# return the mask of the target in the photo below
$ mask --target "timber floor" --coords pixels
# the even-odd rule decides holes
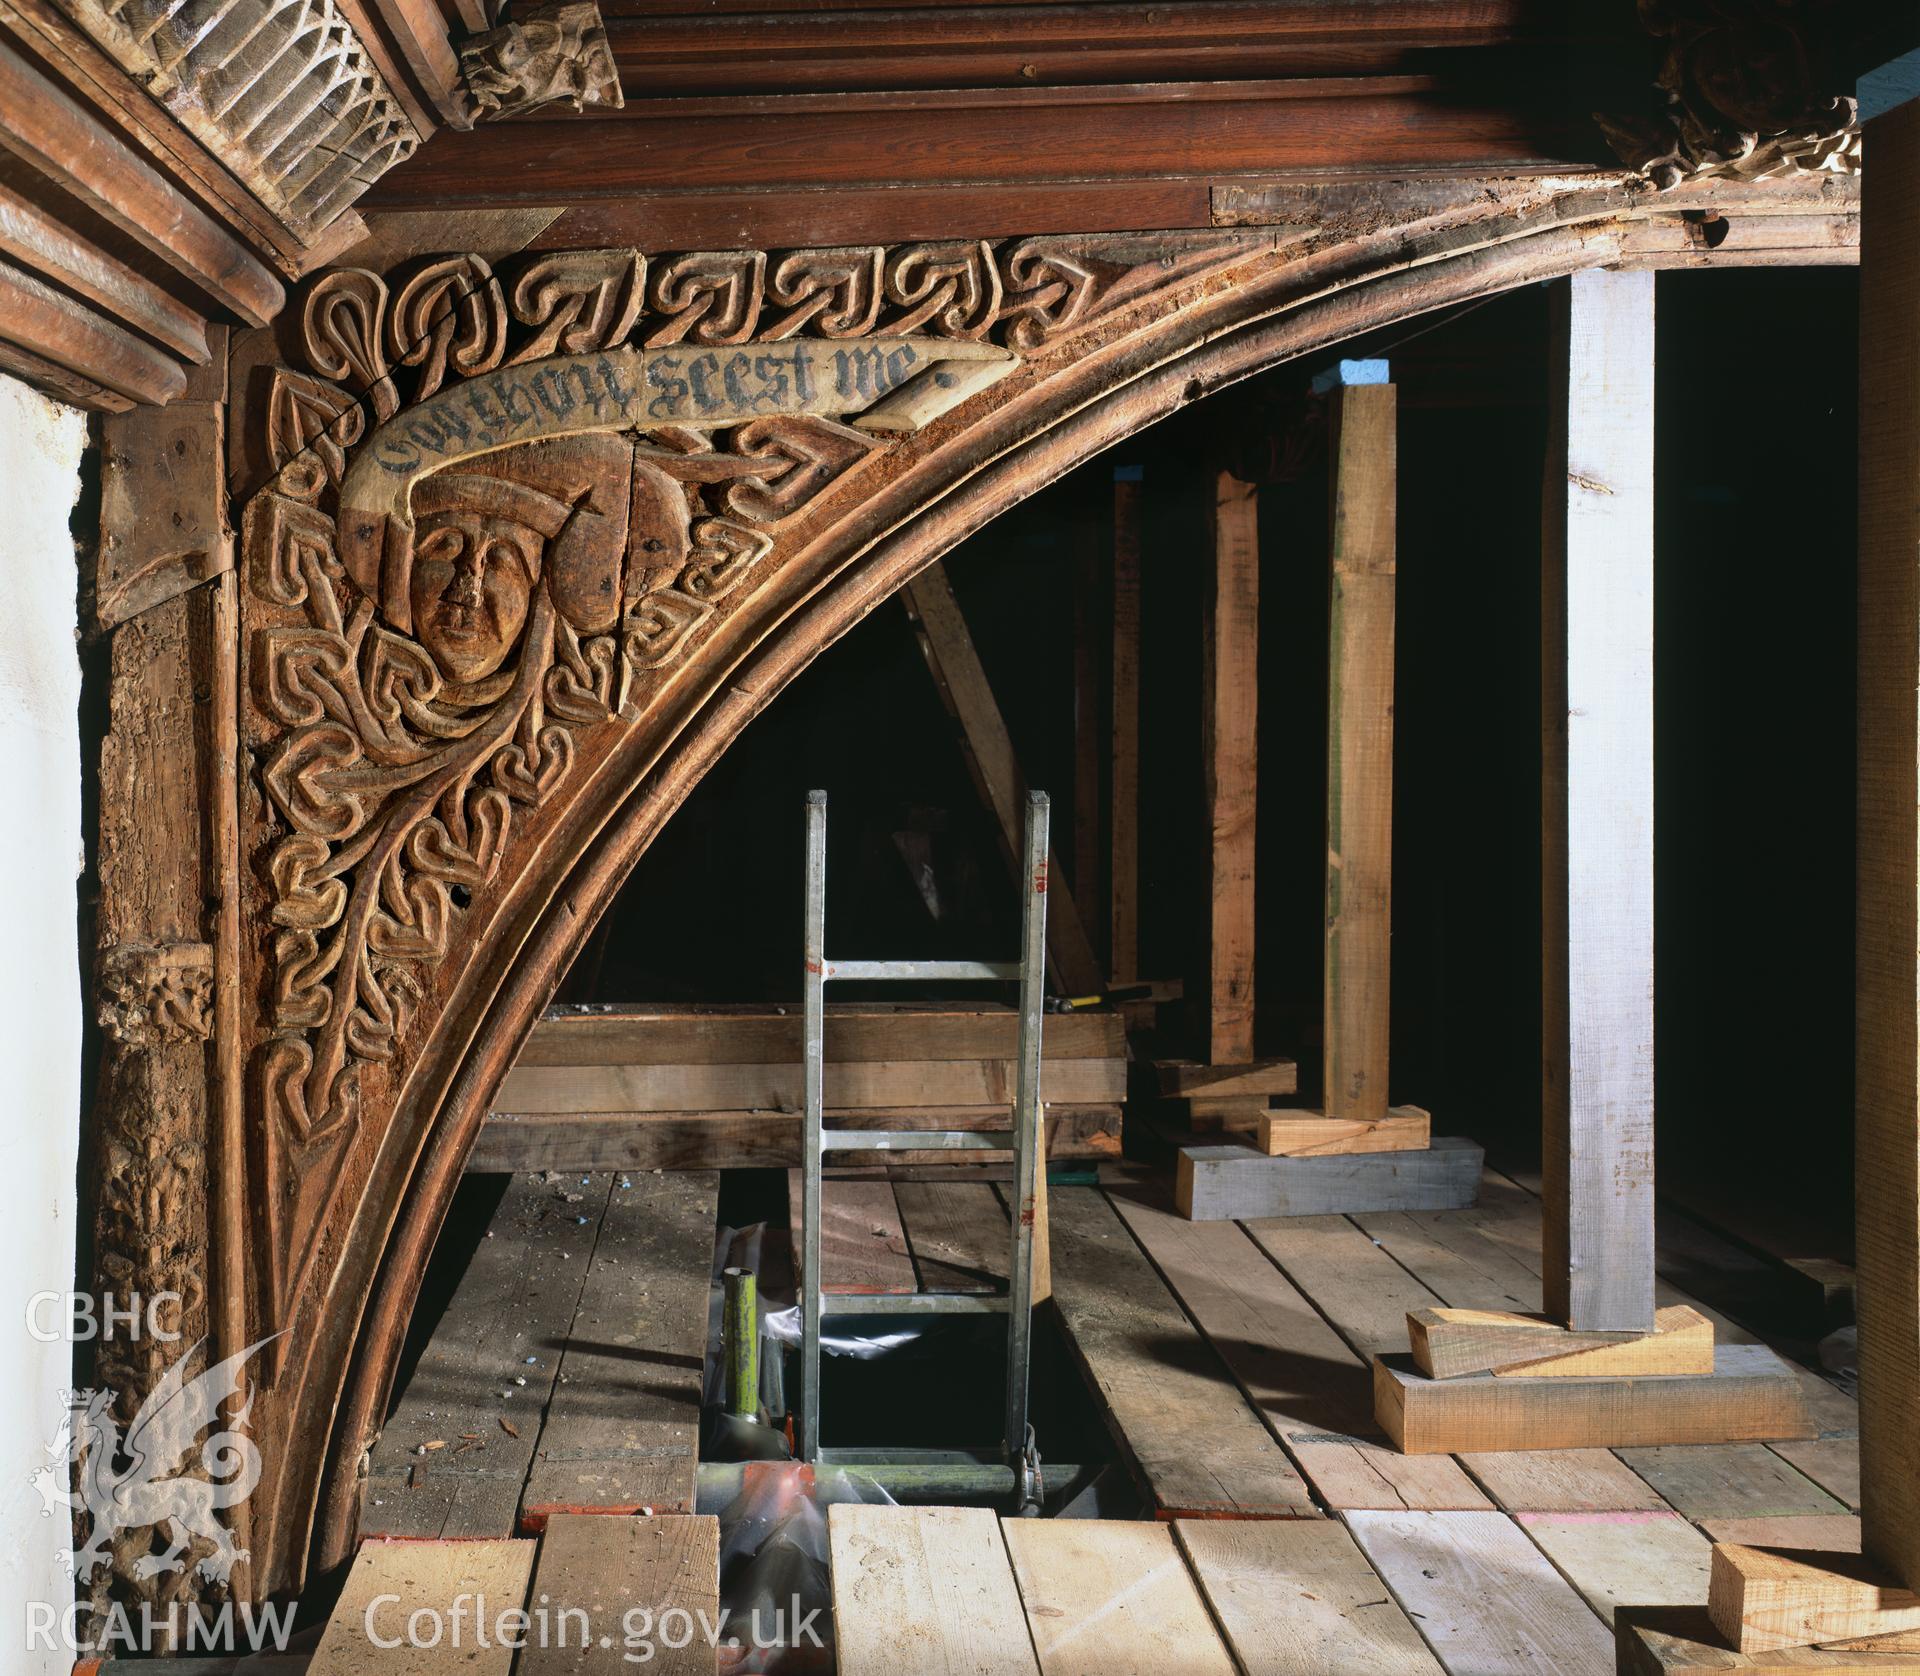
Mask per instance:
[[[1405,1458],[1387,1447],[1372,1421],[1368,1357],[1406,1347],[1405,1313],[1432,1307],[1540,1308],[1539,1203],[1529,1184],[1489,1170],[1477,1206],[1460,1211],[1191,1224],[1174,1212],[1157,1177],[1104,1166],[1101,1186],[1055,1186],[1048,1197],[1054,1321],[1149,1517],[1002,1522],[983,1509],[835,1509],[832,1536],[841,1671],[999,1670],[1434,1673],[1462,1676],[1613,1671],[1616,1608],[1662,1608],[1666,1626],[1698,1623],[1714,1539],[1840,1550],[1859,1545],[1857,1415],[1852,1397],[1812,1370],[1802,1374],[1822,1435],[1805,1442]],[[364,1531],[417,1538],[534,1535],[567,1509],[689,1511],[717,1179],[714,1175],[516,1178],[374,1452]],[[822,1228],[828,1289],[875,1293],[1003,1288],[1008,1227],[1003,1187],[922,1170],[828,1180]],[[1805,1350],[1775,1332],[1784,1281],[1745,1250],[1690,1222],[1662,1247],[1662,1301],[1701,1307],[1725,1342],[1752,1342],[1759,1322],[1782,1351]],[[1042,1439],[1054,1459],[1088,1459],[1090,1439]],[[1740,1668],[1725,1654],[1696,1668]]]
[[[1407,1457],[1389,1448],[1372,1420],[1370,1356],[1406,1348],[1406,1312],[1433,1306],[1540,1309],[1540,1201],[1527,1184],[1488,1170],[1477,1206],[1459,1211],[1190,1223],[1174,1212],[1160,1178],[1103,1166],[1103,1185],[1050,1190],[1053,1310],[1152,1518],[1135,1524],[1066,1520],[1008,1523],[1002,1535],[1013,1583],[979,1586],[1025,1619],[1040,1671],[1448,1672],[1448,1676],[1614,1671],[1616,1607],[1664,1608],[1662,1623],[1703,1632],[1710,1547],[1715,1540],[1858,1550],[1857,1404],[1836,1383],[1801,1369],[1821,1437],[1803,1442]],[[995,1285],[1004,1274],[1005,1212],[1001,1191],[980,1183],[889,1182],[870,1175],[826,1184],[826,1283],[869,1292]],[[1713,1319],[1721,1342],[1756,1342],[1746,1322],[1789,1320],[1797,1304],[1787,1277],[1697,1223],[1683,1222],[1662,1250],[1661,1304],[1690,1302]],[[884,1644],[863,1665],[843,1637],[848,1603],[835,1534],[842,1671],[882,1668]],[[885,1540],[919,1555],[936,1539],[901,1523]],[[1135,1623],[1148,1599],[1178,1633]],[[958,1651],[912,1668],[976,1668]],[[1740,1668],[1733,1655],[1695,1652],[1705,1668]],[[1072,1439],[1054,1438],[1056,1458],[1085,1458]],[[1805,1342],[1774,1333],[1775,1348],[1805,1352]]]
[[[514,1175],[372,1450],[361,1512],[361,1535],[400,1538],[501,1538],[538,1530],[551,1514],[565,1511],[692,1513],[719,1182],[717,1171]]]

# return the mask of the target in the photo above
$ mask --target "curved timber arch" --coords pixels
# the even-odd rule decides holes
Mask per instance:
[[[391,279],[354,270],[325,275],[306,296],[296,365],[257,366],[236,424],[265,447],[243,533],[240,951],[246,1130],[223,1148],[217,1207],[257,1205],[251,1227],[230,1210],[215,1245],[251,1259],[213,1311],[225,1344],[277,1338],[253,1416],[267,1471],[250,1509],[255,1594],[287,1589],[351,1551],[363,1451],[378,1428],[421,1273],[491,1095],[581,944],[654,835],[740,729],[818,653],[954,543],[1087,458],[1223,385],[1394,321],[1594,265],[1793,259],[1806,243],[1842,247],[1852,194],[1842,183],[1710,184],[1659,197],[1622,177],[1423,184],[1341,198],[1339,218],[1316,214],[1312,188],[1277,191],[1272,226],[789,253],[559,252],[497,277],[479,257],[447,257]],[[1731,219],[1710,248],[1697,216],[1715,207]]]

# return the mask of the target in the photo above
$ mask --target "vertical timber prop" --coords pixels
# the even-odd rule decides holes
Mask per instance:
[[[1542,539],[1543,939],[1543,1314],[1433,1308],[1408,1317],[1413,1355],[1374,1358],[1376,1419],[1407,1453],[1718,1443],[1816,1434],[1797,1373],[1764,1346],[1713,1345],[1710,1326],[1692,1310],[1655,1311],[1653,1161],[1653,518],[1654,274],[1592,271],[1556,287],[1555,358]]]
[[[1574,1332],[1647,1332],[1654,1325],[1653,1068],[1653,511],[1654,275],[1595,273],[1556,288],[1556,353],[1542,543],[1543,935],[1543,1273],[1545,1311]]]
[[[1396,589],[1397,394],[1384,361],[1342,361],[1326,379],[1330,410],[1331,497],[1329,578],[1322,1109],[1269,1111],[1259,1119],[1258,1144],[1269,1156],[1395,1154],[1429,1147],[1430,1115],[1419,1107],[1388,1105]],[[1394,1159],[1357,1169],[1392,1170]]]
[[[1108,785],[1109,979],[1116,988],[1140,977],[1140,778],[1142,579],[1142,468],[1136,465],[1115,468],[1112,489],[1113,554],[1110,584],[1111,614],[1109,716],[1111,739]]]
[[[1260,567],[1258,486],[1222,469],[1213,475],[1209,526],[1212,564],[1202,594],[1201,756],[1204,779],[1206,978],[1196,1011],[1202,1058],[1159,1060],[1156,1067],[1161,1093],[1184,1103],[1191,1123],[1252,1127],[1270,1095],[1290,1093],[1297,1088],[1297,1067],[1288,1059],[1255,1060],[1256,860],[1258,781],[1258,672]]]

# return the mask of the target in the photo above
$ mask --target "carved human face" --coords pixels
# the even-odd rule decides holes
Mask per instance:
[[[424,518],[417,536],[409,584],[409,595],[415,635],[450,680],[469,683],[495,673],[512,650],[526,624],[532,592],[538,580],[543,536],[510,518],[462,509],[449,509]]]

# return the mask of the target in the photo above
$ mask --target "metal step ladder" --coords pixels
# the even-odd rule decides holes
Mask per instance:
[[[1006,1484],[1022,1510],[1038,1508],[1039,1464],[1028,1419],[1033,1277],[1033,1233],[1042,1156],[1039,1127],[1049,809],[1045,793],[1029,793],[1024,835],[1022,939],[1018,961],[833,960],[826,955],[826,792],[808,794],[806,813],[806,892],[803,1037],[804,1078],[801,1392],[795,1439],[801,1459],[827,1465],[925,1469],[980,1483]],[[824,1124],[825,985],[841,981],[886,982],[1017,982],[1020,996],[1015,1094],[1008,1131],[833,1130]],[[949,1293],[824,1296],[821,1260],[821,1198],[823,1155],[838,1150],[925,1150],[998,1149],[1012,1153],[1015,1190],[1010,1239],[1009,1295],[1002,1297]],[[1004,1313],[1008,1317],[1004,1431],[999,1451],[820,1448],[820,1358],[823,1319],[857,1316]]]

